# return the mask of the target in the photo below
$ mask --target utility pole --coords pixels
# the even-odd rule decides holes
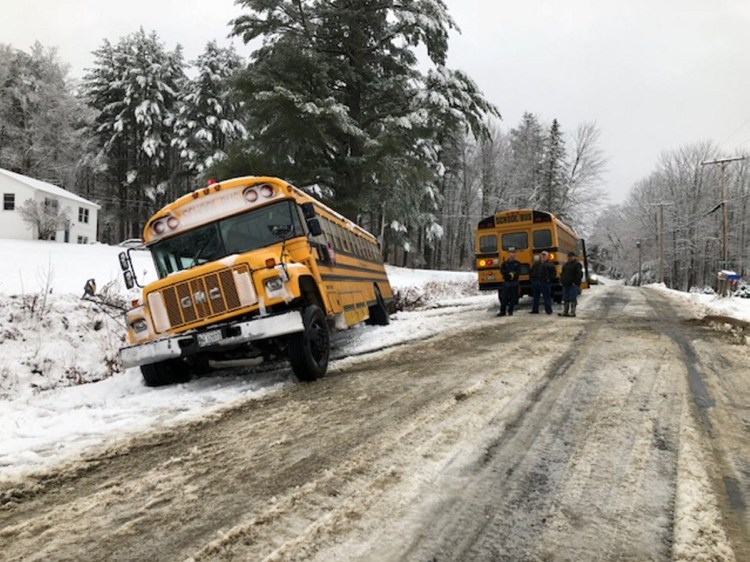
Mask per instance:
[[[733,157],[731,158],[718,159],[702,162],[701,165],[720,165],[720,183],[722,214],[722,252],[721,267],[728,270],[730,266],[728,242],[728,212],[726,191],[725,182],[725,169],[727,164],[736,161],[745,160],[745,157]],[[727,283],[723,281],[720,285],[720,296],[726,296],[727,290]]]
[[[641,248],[641,240],[639,239],[636,243],[638,251],[638,286],[640,287],[642,283],[641,280],[642,273]]]
[[[669,206],[673,204],[672,202],[662,202],[651,205],[659,207],[658,221],[659,225],[659,283],[664,283],[664,231],[663,233],[664,225],[663,210],[664,206]]]

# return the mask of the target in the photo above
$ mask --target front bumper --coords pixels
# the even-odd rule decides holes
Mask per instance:
[[[254,319],[249,321],[224,324],[213,328],[209,327],[196,331],[127,347],[120,349],[120,357],[123,368],[127,368],[156,363],[172,359],[193,355],[205,350],[219,350],[245,343],[304,331],[302,316],[300,311],[292,311],[281,314]]]

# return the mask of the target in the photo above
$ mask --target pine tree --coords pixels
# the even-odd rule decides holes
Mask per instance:
[[[153,210],[179,193],[181,186],[171,183],[179,166],[172,145],[180,89],[184,80],[182,53],[179,46],[172,52],[166,50],[154,32],[148,35],[142,29],[122,39],[114,47],[108,40],[95,53],[95,64],[85,78],[86,96],[91,107],[97,110],[93,133],[97,140],[98,153],[93,159],[104,173],[105,179],[111,190],[104,211],[118,213],[118,234],[121,239],[139,235],[144,218]]]
[[[262,36],[264,43],[255,53],[240,85],[249,108],[250,141],[240,158],[271,173],[282,175],[301,185],[322,184],[334,189],[337,209],[372,228],[379,227],[387,201],[387,224],[395,225],[391,232],[399,235],[403,247],[423,246],[436,238],[440,230],[434,219],[442,188],[438,185],[443,169],[439,160],[445,146],[467,127],[481,135],[485,131],[484,114],[498,112],[484,98],[467,75],[445,68],[448,31],[455,26],[442,0],[363,0],[334,0],[325,3],[312,0],[240,0],[249,12],[234,21],[234,32],[247,42]],[[415,46],[424,45],[434,68],[425,75],[418,71]]]
[[[512,207],[518,208],[531,207],[540,199],[542,183],[542,163],[544,152],[544,137],[542,133],[542,128],[534,114],[527,112],[523,115],[520,125],[510,131],[511,160],[510,171],[510,190],[508,201]]]
[[[564,217],[566,210],[562,206],[563,185],[566,178],[565,173],[565,148],[563,135],[558,120],[554,119],[544,143],[544,152],[542,164],[540,197],[532,205]]]
[[[82,127],[81,117],[85,113],[73,93],[73,85],[67,78],[68,68],[59,61],[55,49],[47,49],[37,42],[28,53],[0,44],[0,167],[47,181],[74,190],[75,169],[79,153],[78,148]]]
[[[196,77],[187,83],[186,92],[181,102],[175,129],[177,136],[173,141],[187,170],[191,172],[201,172],[226,156],[225,151],[232,142],[246,137],[246,130],[241,121],[243,117],[242,103],[235,98],[234,92],[231,88],[231,82],[242,65],[240,58],[232,48],[219,48],[214,40],[207,44],[205,51],[194,63],[198,73]]]

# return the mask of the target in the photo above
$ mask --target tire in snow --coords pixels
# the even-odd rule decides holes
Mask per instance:
[[[166,361],[145,365],[140,367],[146,386],[152,387],[163,386],[171,384],[189,382],[191,375],[190,366],[180,359],[172,359]]]
[[[307,382],[316,380],[324,376],[327,369],[330,351],[330,337],[328,323],[325,315],[317,305],[309,305],[303,311],[303,317],[304,331],[289,336],[288,343],[289,358],[293,371],[299,380]]]

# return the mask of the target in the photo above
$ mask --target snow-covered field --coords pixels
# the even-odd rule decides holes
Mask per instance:
[[[157,389],[144,387],[137,368],[120,373],[116,350],[125,342],[117,313],[104,311],[81,299],[83,283],[94,277],[100,292],[127,300],[138,294],[124,291],[117,256],[121,248],[102,245],[82,245],[0,240],[0,260],[3,264],[3,274],[0,278],[0,477],[37,469],[118,437],[195,418],[247,398],[260,396],[295,382],[285,363],[248,374],[248,368],[221,372],[186,384]],[[421,305],[417,310],[395,313],[390,326],[360,326],[336,336],[332,367],[357,361],[357,357],[470,324],[474,312],[486,314],[496,306],[496,295],[476,293],[474,272],[439,272],[387,267],[393,288],[402,296]],[[720,299],[712,295],[684,294],[660,288],[709,314],[727,315],[750,321],[750,299]],[[154,271],[148,252],[131,252],[142,282],[154,279]]]

